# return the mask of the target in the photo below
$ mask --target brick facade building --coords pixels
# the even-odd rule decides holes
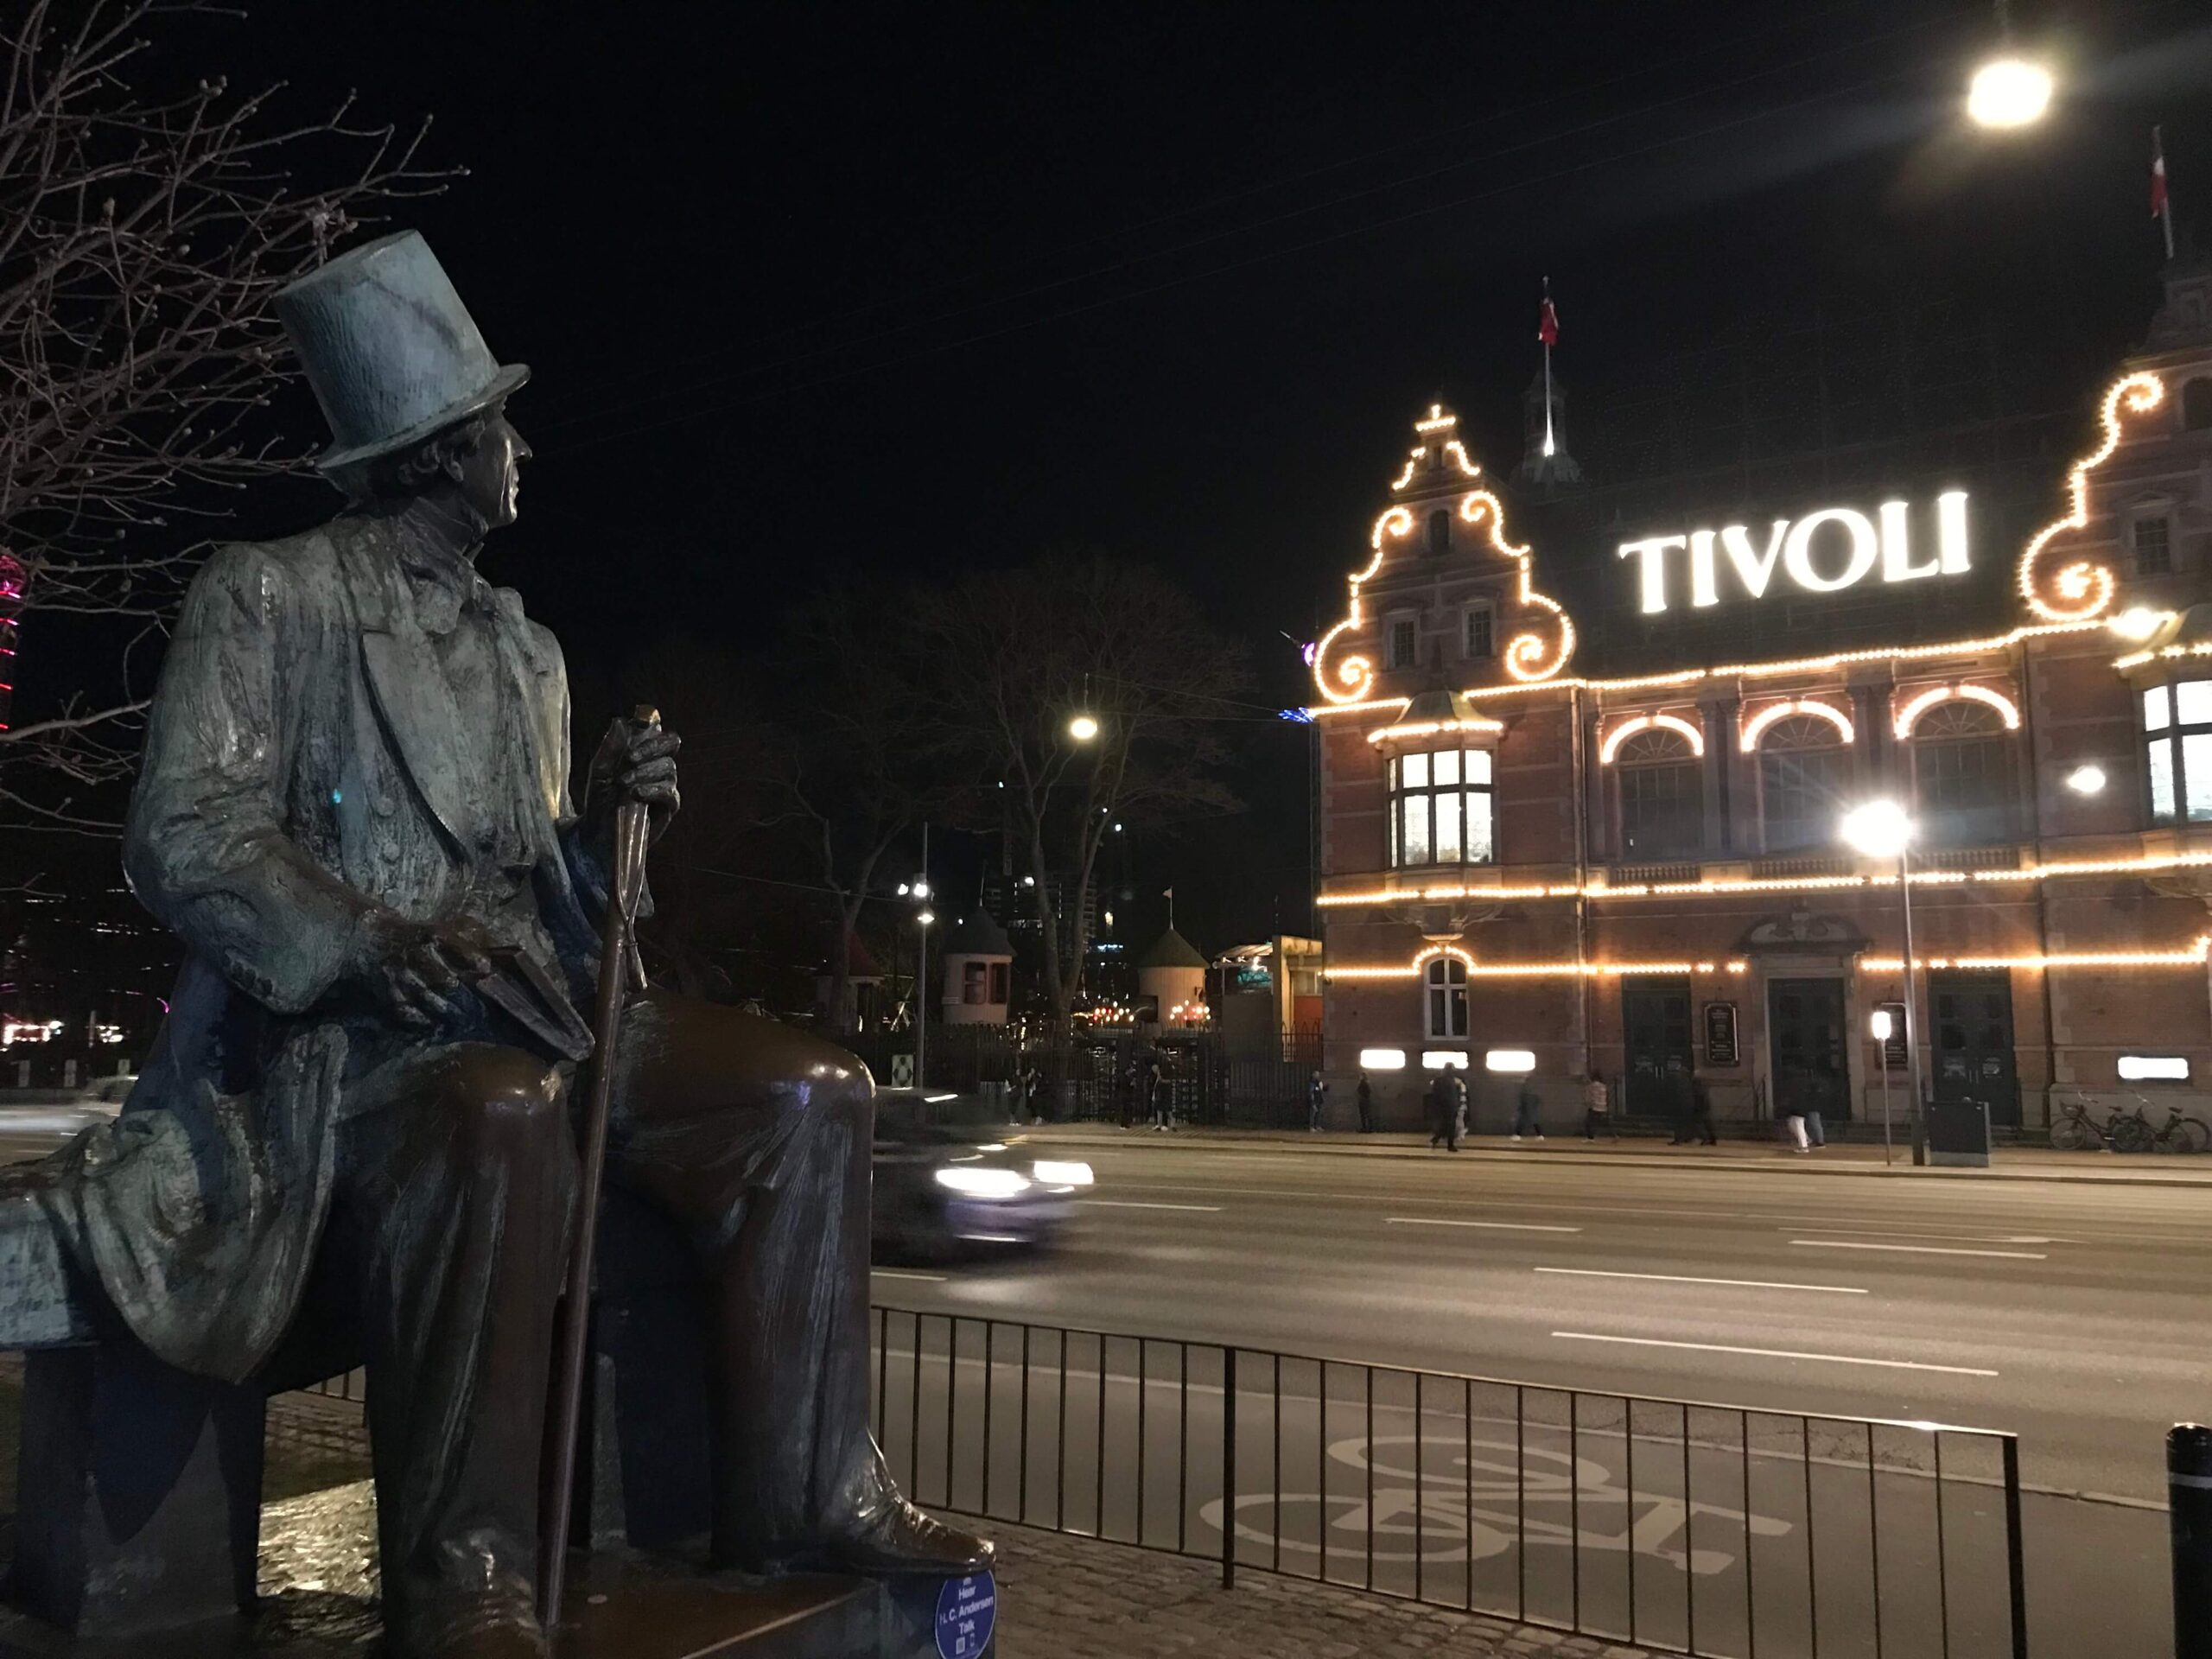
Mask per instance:
[[[1316,648],[1328,1069],[1338,1102],[1364,1068],[1386,1111],[1409,1122],[1436,1066],[1465,1063],[1482,1126],[1497,1128],[1521,1051],[1560,1115],[1594,1066],[1635,1114],[1667,1110],[1694,1070],[1724,1118],[1767,1118],[1791,1100],[1820,1106],[1830,1122],[1878,1120],[1885,1077],[1904,1116],[1904,1051],[1870,1036],[1870,1014],[1904,1000],[1898,868],[1842,844],[1838,821],[1855,804],[1896,799],[1916,822],[1910,889],[1919,1044],[1931,1094],[1986,1099],[1996,1124],[2039,1131],[2057,1097],[2201,1103],[2212,1062],[2212,265],[2173,269],[2145,346],[2059,437],[2037,441],[2000,415],[1895,443],[1836,442],[1774,465],[1669,475],[1634,488],[1561,485],[1556,466],[1496,485],[1467,453],[1447,408],[1426,411],[1351,581],[1348,612]]]

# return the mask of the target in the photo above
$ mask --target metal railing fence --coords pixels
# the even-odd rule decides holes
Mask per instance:
[[[925,1506],[1219,1561],[1224,1585],[1253,1568],[1708,1659],[2026,1656],[2018,1445],[2008,1433],[1567,1389],[1300,1354],[877,1306],[871,1319],[874,1428],[908,1495]]]

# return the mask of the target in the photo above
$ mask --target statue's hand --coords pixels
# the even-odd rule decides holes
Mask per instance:
[[[589,766],[586,799],[585,826],[589,844],[603,855],[612,850],[614,813],[623,800],[634,800],[647,806],[651,838],[658,839],[680,806],[676,758],[682,739],[657,724],[630,719],[613,721]]]
[[[412,922],[385,911],[365,918],[357,942],[353,978],[372,1001],[401,1026],[421,1029],[435,1028],[458,1014],[454,996],[469,982],[492,971],[491,937],[474,923],[460,919],[435,924]]]

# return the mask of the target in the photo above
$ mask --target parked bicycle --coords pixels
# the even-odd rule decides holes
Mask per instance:
[[[2050,1143],[2055,1150],[2076,1151],[2093,1148],[2132,1154],[2149,1153],[2200,1154],[2212,1149],[2212,1127],[2169,1104],[2165,1123],[2153,1126],[2143,1108],[2150,1103],[2138,1095],[2138,1105],[2132,1110],[2112,1107],[2101,1124],[2092,1116],[2084,1097],[2060,1103],[2060,1115],[2050,1129]]]

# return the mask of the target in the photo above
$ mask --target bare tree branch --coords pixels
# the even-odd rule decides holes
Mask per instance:
[[[175,92],[156,92],[150,30],[190,13],[221,15],[194,0],[30,0],[12,21],[0,22],[0,558],[15,561],[22,629],[33,651],[40,613],[164,619],[172,613],[231,497],[257,480],[302,466],[306,452],[269,428],[272,391],[296,370],[270,307],[272,296],[399,200],[437,192],[453,175],[418,164],[423,127],[408,133],[359,121],[348,94],[320,115],[280,119],[277,86],[240,94],[216,78]],[[7,804],[67,818],[33,773],[89,783],[94,753],[130,754],[143,696],[126,683],[120,695],[0,732],[0,772],[15,783]]]

